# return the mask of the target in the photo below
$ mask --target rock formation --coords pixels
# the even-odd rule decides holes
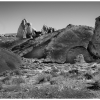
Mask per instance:
[[[52,33],[56,30],[55,29],[51,27],[47,27],[46,25],[43,25],[43,27],[41,31],[42,31],[42,34],[51,33]]]
[[[84,55],[80,54],[76,57],[75,62],[78,63],[82,64],[83,62],[83,64],[86,63],[84,59]]]
[[[19,68],[21,64],[21,58],[12,52],[4,49],[2,48],[0,48],[0,75],[3,71],[4,72],[7,70],[14,70],[19,69]]]
[[[21,39],[26,38],[26,26],[27,22],[26,19],[23,19],[19,27],[17,32],[17,36],[15,36]]]
[[[30,39],[21,40],[20,42],[18,39],[17,43],[13,42],[12,46],[10,46],[10,50],[11,50],[15,53],[21,56],[28,58],[41,58],[50,59],[48,60],[52,62],[63,63],[75,63],[75,58],[80,54],[82,54],[84,56],[84,60],[87,62],[91,62],[96,60],[96,59],[100,58],[100,32],[99,34],[100,28],[100,17],[97,17],[96,20],[95,25],[95,29],[91,27],[87,26],[83,26],[81,25],[77,26],[70,24],[66,27],[62,29],[51,31],[50,31],[51,33],[49,35],[49,29],[47,26],[43,26],[43,30],[41,31],[37,31],[33,29],[32,29],[31,25],[27,25],[30,27],[28,27],[30,31],[29,33],[32,33],[32,39],[28,38]],[[43,32],[48,34],[43,34],[42,34]],[[25,21],[22,22],[25,23]]]
[[[43,25],[42,30],[41,30],[43,34],[46,34],[48,31],[48,27],[45,25]]]
[[[32,38],[33,35],[35,35],[35,33],[32,27],[32,24],[30,23],[26,23],[27,27],[26,25],[26,37],[28,38]]]
[[[90,39],[91,40],[93,33],[93,29],[91,28],[89,28],[85,26],[71,26],[73,27],[68,28],[70,27],[65,28],[65,30],[59,34],[56,38],[52,40],[50,44],[49,44],[47,48],[49,52],[48,56],[52,61],[59,62],[63,62],[61,63],[67,62],[71,62],[71,63],[73,62],[75,57],[81,53],[84,55],[84,54],[88,54],[89,56],[89,54],[85,52],[88,52],[87,49]],[[87,59],[91,59],[90,58],[86,58],[85,56],[85,60]],[[73,48],[74,50],[74,52],[70,52],[72,51]]]
[[[26,19],[23,19],[18,29],[17,36],[19,39],[27,38],[31,38],[35,37],[35,31],[32,27],[32,24],[26,21]]]
[[[50,61],[55,62],[62,63],[66,62],[70,63],[74,63],[74,60],[77,55],[82,54],[85,56],[86,57],[84,57],[87,62],[91,62],[92,61],[92,57],[90,55],[87,50],[88,45],[91,40],[93,33],[93,28],[86,26],[79,26],[71,25],[70,28],[68,24],[68,27],[64,28],[65,29],[58,30],[49,34],[45,34],[38,37],[36,39],[32,39],[20,44],[21,45],[17,45],[11,49],[14,52],[20,55],[21,56],[27,57],[30,58],[44,58],[42,57],[50,59]],[[71,52],[72,51],[74,52]]]
[[[96,18],[95,27],[94,34],[91,41],[90,40],[89,49],[90,51],[95,58],[100,58],[100,16]]]

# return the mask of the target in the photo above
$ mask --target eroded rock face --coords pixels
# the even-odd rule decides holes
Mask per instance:
[[[0,74],[5,71],[8,70],[15,70],[19,68],[21,64],[21,58],[17,56],[17,55],[10,51],[0,48]]]
[[[87,48],[90,40],[91,40],[93,33],[93,29],[85,26],[73,26],[69,28],[69,25],[68,28],[67,28],[56,37],[58,38],[53,39],[49,44],[47,48],[48,52],[49,50],[48,58],[52,60],[54,62],[58,62],[63,63],[67,61],[68,62],[69,62],[73,63],[75,56],[76,56],[81,53],[85,55],[86,54],[90,55],[86,52],[89,52],[86,50]],[[78,48],[78,51],[77,49],[72,52],[71,51],[70,52],[71,48],[78,47],[78,46],[80,47],[80,46],[85,48],[85,49],[81,48]],[[89,58],[84,57],[87,59]]]
[[[95,27],[94,34],[91,41],[90,41],[89,45],[89,49],[92,54],[97,58],[100,58],[100,16],[96,18]]]

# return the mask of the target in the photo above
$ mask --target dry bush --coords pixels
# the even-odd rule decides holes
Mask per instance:
[[[56,86],[51,86],[43,88],[40,89],[36,88],[35,87],[30,90],[29,89],[28,96],[28,97],[33,98],[39,98],[37,99],[42,98],[40,99],[45,98],[46,99],[47,98],[51,98],[49,99],[53,98],[57,98],[61,99],[62,97],[62,99],[67,98],[71,98],[75,99],[79,98],[77,99],[88,98],[96,98],[94,97],[96,96],[91,93],[87,91],[83,90],[77,91],[79,90],[74,90],[69,88],[65,88],[61,91],[58,91],[58,87],[55,85]]]
[[[10,83],[18,85],[22,83],[25,83],[25,80],[21,77],[15,77],[14,79],[13,77],[11,81],[13,81]]]
[[[39,84],[46,82],[51,80],[52,76],[53,75],[47,74],[39,74],[36,80],[36,83]]]

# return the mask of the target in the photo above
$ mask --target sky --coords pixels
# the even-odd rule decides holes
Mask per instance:
[[[72,2],[73,1],[69,2],[68,1],[60,2],[38,2],[33,1],[29,2],[25,2],[25,1],[23,2],[0,2],[0,34],[11,33],[17,33],[18,28],[21,22],[21,20],[25,18],[27,21],[32,23],[32,27],[38,31],[41,31],[43,25],[48,25],[46,26],[52,27],[56,29],[60,29],[65,27],[69,24],[80,25],[85,25],[94,27],[95,25],[95,18],[99,16],[100,16],[100,4],[99,0],[98,2],[74,2],[76,1]]]

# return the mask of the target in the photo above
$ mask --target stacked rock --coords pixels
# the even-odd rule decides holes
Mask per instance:
[[[32,24],[27,21],[25,20],[27,19],[23,19],[18,29],[17,33],[17,37],[21,39],[26,38],[33,38],[35,35],[35,31],[32,27]]]

